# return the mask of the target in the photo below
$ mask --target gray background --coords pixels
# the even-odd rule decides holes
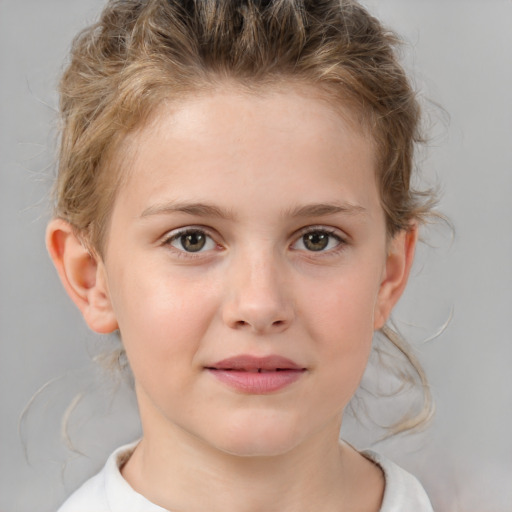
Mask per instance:
[[[365,3],[409,42],[403,56],[422,95],[444,106],[450,118],[426,102],[433,134],[429,150],[420,160],[428,183],[441,183],[443,194],[440,207],[456,226],[455,238],[442,226],[428,231],[432,246],[421,246],[410,286],[394,317],[414,343],[426,367],[437,403],[437,417],[425,434],[383,442],[375,447],[417,474],[427,488],[438,511],[512,512],[512,349],[510,325],[512,306],[512,0],[369,0]],[[0,0],[0,491],[0,512],[53,511],[69,492],[102,465],[110,449],[137,436],[138,428],[133,398],[122,381],[116,383],[91,362],[91,358],[112,341],[88,333],[80,317],[62,291],[44,248],[44,230],[48,217],[48,193],[54,169],[56,81],[73,34],[96,16],[101,0]],[[68,424],[74,452],[61,436],[61,421],[70,403],[77,404]],[[371,426],[356,433],[354,442],[364,444],[373,434]],[[453,315],[448,328],[435,340],[423,343]],[[20,424],[20,413],[40,389]],[[353,435],[354,426],[347,425],[347,435]]]

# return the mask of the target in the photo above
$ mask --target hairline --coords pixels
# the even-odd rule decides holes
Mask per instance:
[[[93,241],[93,250],[104,258],[112,214],[117,195],[130,178],[133,167],[130,163],[136,159],[139,139],[142,133],[157,129],[158,122],[165,115],[172,115],[174,108],[178,108],[190,101],[210,96],[236,94],[243,96],[263,97],[277,93],[294,93],[307,99],[313,98],[326,103],[333,114],[340,117],[359,135],[363,136],[371,145],[375,159],[375,178],[377,179],[379,163],[379,152],[377,139],[370,130],[369,123],[365,122],[363,108],[347,94],[343,94],[325,82],[314,81],[297,75],[274,75],[252,80],[226,76],[222,77],[217,73],[212,73],[202,79],[201,83],[180,94],[171,94],[173,86],[169,85],[169,94],[165,94],[141,115],[133,127],[120,135],[110,146],[100,167],[104,183],[114,190],[111,199],[109,210],[104,219],[104,225],[100,226],[98,239]]]

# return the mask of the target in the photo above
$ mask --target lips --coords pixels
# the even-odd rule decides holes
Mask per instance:
[[[205,368],[221,382],[238,391],[251,394],[264,394],[274,392],[283,389],[299,379],[306,372],[306,368],[302,367],[289,359],[275,355],[261,358],[247,355],[242,355],[225,359]]]
[[[246,355],[241,355],[225,359],[214,364],[209,369],[257,372],[264,372],[288,370],[306,370],[303,368],[291,360],[280,356],[275,355],[263,357],[257,357]]]

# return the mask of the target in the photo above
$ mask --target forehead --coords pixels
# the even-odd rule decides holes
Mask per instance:
[[[126,178],[119,194],[136,210],[142,211],[159,202],[173,200],[189,200],[184,195],[206,196],[229,202],[266,190],[266,198],[276,197],[286,209],[286,203],[298,202],[305,193],[313,200],[335,199],[341,192],[347,202],[374,203],[377,190],[375,179],[375,153],[372,140],[358,124],[349,109],[344,109],[314,88],[292,87],[251,92],[228,86],[227,89],[193,96],[179,102],[161,106],[149,124],[130,136],[125,143],[125,152],[131,163],[123,166]],[[330,189],[332,198],[313,197],[325,195]]]

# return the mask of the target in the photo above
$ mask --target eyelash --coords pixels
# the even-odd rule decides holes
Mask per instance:
[[[215,242],[213,235],[212,237],[205,228],[198,226],[192,226],[170,232],[163,240],[162,245],[163,245],[175,250],[173,251],[178,257],[187,258],[195,258],[204,257],[203,250],[195,251],[187,251],[183,249],[179,249],[172,246],[173,242],[185,236],[195,234],[201,234],[215,243],[215,247],[219,247],[219,243]]]
[[[333,249],[313,251],[315,250],[291,249],[298,251],[303,251],[307,253],[314,254],[318,257],[325,257],[329,255],[335,255],[342,251],[348,243],[346,239],[341,237],[337,230],[323,226],[309,226],[301,230],[290,247],[292,247],[299,242],[307,235],[316,233],[325,235],[336,240],[337,244]],[[204,235],[213,242],[218,247],[220,246],[204,227],[197,227],[191,226],[169,233],[163,240],[162,245],[167,246],[173,249],[175,254],[179,257],[186,258],[195,258],[204,257],[204,253],[201,249],[195,252],[173,247],[172,243],[187,235],[196,234]]]
[[[316,233],[327,235],[337,241],[337,245],[335,247],[327,250],[312,251],[304,251],[309,254],[314,254],[318,257],[327,257],[332,255],[336,255],[343,251],[348,244],[347,240],[343,237],[340,234],[337,230],[323,226],[309,226],[301,230],[298,237],[297,237],[292,245],[294,245],[300,241],[303,240],[306,235]]]

